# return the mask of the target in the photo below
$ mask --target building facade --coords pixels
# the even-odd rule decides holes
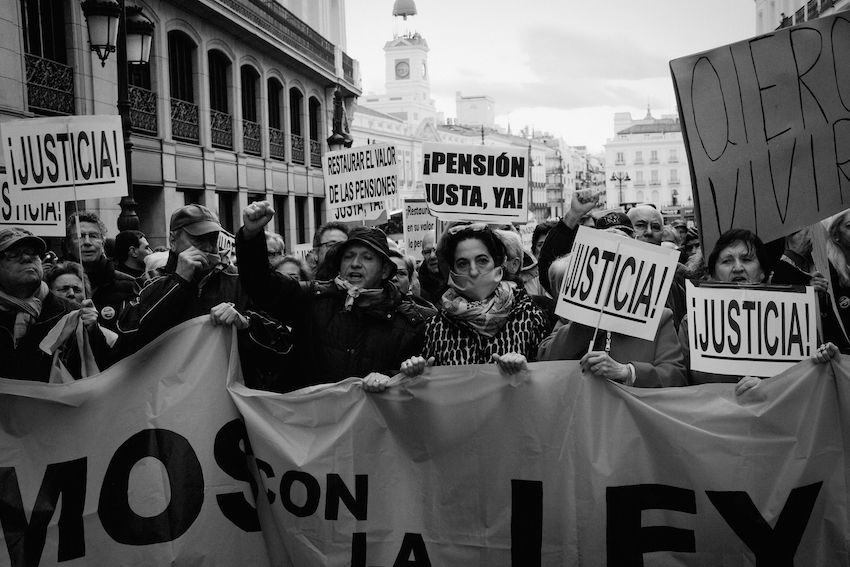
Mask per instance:
[[[850,9],[850,0],[755,0],[756,18],[756,34],[761,35],[775,30],[794,25],[823,16],[830,15],[836,12]]]
[[[691,207],[693,203],[688,162],[680,123],[676,115],[654,118],[649,110],[643,119],[633,120],[630,113],[616,113],[614,118],[616,135],[605,143],[605,163],[606,201],[608,207],[627,206],[637,203],[650,203],[659,208]]]
[[[309,241],[315,228],[324,219],[324,186],[320,161],[331,129],[334,90],[339,87],[349,107],[360,93],[358,64],[345,53],[345,0],[276,1],[260,0],[189,0],[179,3],[158,0],[136,1],[155,26],[150,63],[131,67],[129,74],[132,133],[133,192],[142,229],[152,244],[166,244],[170,214],[175,208],[194,201],[218,211],[223,227],[233,232],[240,224],[241,209],[253,200],[272,200],[278,213],[274,228],[285,236],[288,249]],[[117,72],[114,54],[103,67],[88,45],[87,25],[78,1],[66,0],[0,0],[0,46],[4,54],[1,72],[4,88],[0,90],[0,120],[58,115],[117,114]],[[99,211],[112,232],[120,210],[116,198],[84,203],[84,207]]]

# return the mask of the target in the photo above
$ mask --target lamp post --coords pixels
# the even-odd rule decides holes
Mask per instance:
[[[627,173],[617,172],[611,176],[610,181],[618,183],[619,199],[619,203],[622,207],[623,200],[623,182],[629,182],[630,178]]]
[[[85,0],[81,5],[87,24],[91,50],[96,52],[103,67],[110,52],[116,52],[118,73],[117,80],[117,107],[122,123],[128,194],[120,199],[121,212],[116,223],[119,230],[138,230],[140,225],[139,219],[135,210],[136,204],[133,195],[131,126],[130,113],[128,64],[147,64],[149,59],[154,24],[142,14],[141,8],[136,6],[125,7],[125,0]]]

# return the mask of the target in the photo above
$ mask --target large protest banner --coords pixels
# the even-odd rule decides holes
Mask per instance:
[[[367,145],[354,148],[328,152],[323,156],[323,170],[327,200],[328,220],[346,222],[376,219],[384,211],[386,201],[398,193],[398,165],[395,146],[389,145]]]
[[[240,372],[231,333],[215,330],[206,318],[190,321],[158,338],[154,343],[98,375],[66,385],[46,384],[0,379],[0,521],[3,531],[0,546],[0,565],[24,566],[49,565],[78,566],[107,565],[135,566],[168,565],[268,565],[268,559],[252,495],[251,476],[245,463],[245,428],[223,385],[228,373]]]
[[[424,235],[430,232],[435,235],[436,225],[436,219],[430,215],[426,201],[419,199],[405,199],[402,210],[402,218],[404,234],[405,249],[406,253],[415,259],[420,261],[423,259],[422,252]]]
[[[423,146],[423,179],[428,206],[431,214],[442,220],[455,221],[475,220],[492,223],[526,223],[528,219],[528,151],[514,147],[500,147],[476,145],[468,146],[425,142]]]
[[[286,394],[256,392],[234,381],[230,388],[244,417],[273,520],[291,565],[369,566],[374,565],[477,565],[522,567],[576,565],[688,565],[809,565],[845,567],[850,556],[848,516],[847,411],[850,365],[802,363],[736,400],[731,383],[662,389],[629,388],[581,374],[576,362],[533,363],[527,380],[508,380],[492,365],[434,368],[428,377],[377,395],[364,394],[356,379]]]
[[[11,227],[19,227],[27,229],[35,235],[61,237],[65,237],[65,225],[64,200],[42,200],[26,194],[11,195],[8,182],[4,175],[0,175],[0,225],[0,229]]]
[[[49,192],[48,200],[82,200],[125,196],[127,192],[126,166],[124,156],[124,144],[121,120],[118,115],[86,115],[17,120],[0,124],[4,160],[11,194],[15,196],[28,193]]]
[[[720,374],[733,375],[772,376],[813,355],[817,346],[817,315],[819,307],[812,287],[785,290],[729,286],[695,285],[687,280],[686,285],[690,363],[692,369]]]
[[[705,52],[674,60],[670,62],[689,159],[696,207],[705,249],[710,249],[720,234],[732,227],[753,229],[766,243],[850,206],[850,75],[845,71],[846,55],[850,46],[850,15],[839,13]]]
[[[582,226],[578,230],[571,252],[568,267],[556,305],[555,314],[592,327],[647,339],[655,336],[676,270],[678,251],[665,248]]]

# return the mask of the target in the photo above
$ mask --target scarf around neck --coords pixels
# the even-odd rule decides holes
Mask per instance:
[[[33,322],[38,318],[41,312],[44,298],[50,293],[47,284],[42,281],[40,285],[32,296],[28,298],[22,299],[11,296],[0,290],[0,311],[15,312],[16,314],[13,331],[14,346],[17,347],[23,337],[25,336]]]
[[[343,311],[350,311],[356,301],[358,307],[363,308],[369,307],[378,303],[382,300],[384,293],[384,289],[380,288],[364,289],[353,285],[339,276],[336,276],[333,280],[338,289],[346,292],[346,296]]]
[[[514,292],[517,285],[512,282],[502,281],[498,285],[491,296],[481,301],[471,301],[458,294],[455,289],[449,288],[442,297],[442,306],[446,316],[470,328],[477,333],[489,337],[495,336],[505,325],[515,303],[515,297]]]

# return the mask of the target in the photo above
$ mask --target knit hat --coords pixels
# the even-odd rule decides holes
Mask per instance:
[[[622,212],[610,212],[596,220],[596,228],[600,230],[613,229],[621,230],[631,237],[634,237],[634,231],[632,223],[628,216]]]
[[[397,265],[390,259],[390,251],[386,235],[381,229],[374,227],[356,227],[350,231],[347,240],[336,245],[335,255],[337,260],[337,267],[338,269],[345,250],[353,244],[359,244],[367,246],[376,252],[382,259],[385,263],[391,267],[390,278],[394,276],[397,270]]]

